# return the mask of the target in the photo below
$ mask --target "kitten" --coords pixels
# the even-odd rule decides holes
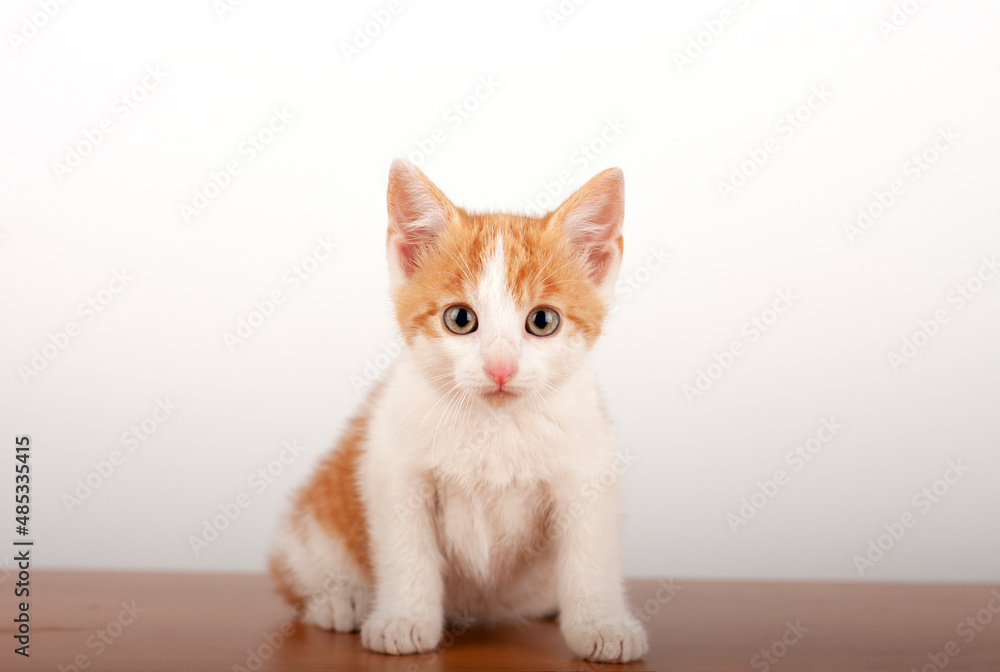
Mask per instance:
[[[503,213],[470,213],[456,206],[409,161],[396,160],[389,173],[387,242],[392,299],[405,346],[394,365],[297,497],[279,535],[270,565],[279,589],[308,623],[343,632],[360,630],[363,645],[379,653],[406,654],[429,651],[438,646],[446,620],[489,621],[559,615],[561,631],[574,654],[595,661],[628,662],[647,652],[646,631],[628,609],[620,572],[618,478],[608,484],[617,447],[589,357],[611,303],[622,251],[624,177],[618,168],[601,172],[545,218]],[[601,482],[601,494],[589,484]]]

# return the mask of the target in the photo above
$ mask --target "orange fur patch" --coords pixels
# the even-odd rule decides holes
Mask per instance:
[[[311,514],[320,525],[340,541],[359,569],[370,578],[372,574],[367,517],[359,489],[358,474],[358,463],[363,444],[366,440],[371,405],[380,390],[377,386],[371,393],[365,409],[351,420],[336,448],[324,458],[313,473],[311,480],[299,491],[293,506],[293,525],[298,523],[304,515]]]

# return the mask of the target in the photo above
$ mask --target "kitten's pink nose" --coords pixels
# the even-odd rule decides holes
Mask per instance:
[[[513,376],[516,371],[516,367],[513,365],[502,364],[504,365],[488,365],[486,368],[487,373],[493,378],[494,382],[501,386],[502,386]]]

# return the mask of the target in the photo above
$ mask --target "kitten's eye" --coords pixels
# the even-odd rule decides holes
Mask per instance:
[[[462,335],[470,333],[476,330],[478,323],[476,315],[469,306],[461,305],[453,305],[446,309],[443,316],[445,326],[450,331],[456,334]]]
[[[532,311],[527,320],[526,324],[526,328],[529,333],[541,337],[550,335],[555,332],[559,325],[560,319],[558,314],[555,310],[545,307],[538,307]]]

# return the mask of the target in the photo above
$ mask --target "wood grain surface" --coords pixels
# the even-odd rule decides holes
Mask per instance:
[[[406,657],[379,655],[363,650],[357,634],[330,633],[296,623],[263,575],[38,571],[32,574],[30,659],[14,655],[12,581],[0,584],[3,618],[0,669],[131,672],[379,670],[389,672],[429,672],[444,670],[566,671],[570,670],[745,671],[759,670],[792,671],[897,672],[975,671],[1000,672],[1000,612],[1000,590],[995,586],[674,581],[630,580],[629,593],[650,634],[650,651],[643,661],[626,665],[595,665],[574,658],[561,639],[556,622],[541,621],[487,628],[476,627],[449,635],[436,653]]]

